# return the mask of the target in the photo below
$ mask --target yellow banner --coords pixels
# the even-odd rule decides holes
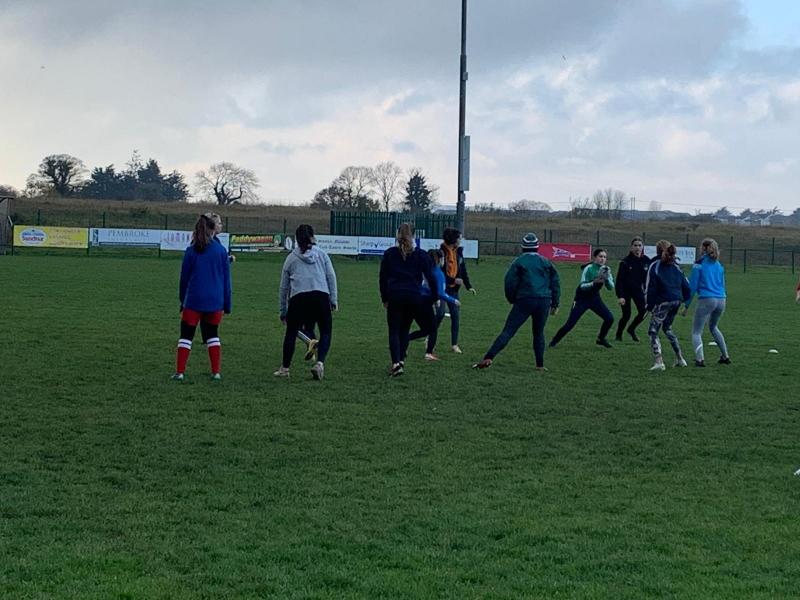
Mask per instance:
[[[84,249],[88,247],[88,229],[81,228],[15,225],[13,244],[18,247],[78,248]]]

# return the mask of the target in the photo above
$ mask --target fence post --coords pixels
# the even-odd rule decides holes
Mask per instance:
[[[226,216],[225,219],[225,231],[229,232],[230,234],[229,217],[230,216]]]
[[[775,237],[772,237],[771,248],[771,258],[770,265],[774,266],[775,262]]]
[[[685,246],[689,247],[688,246],[690,245],[689,240],[689,234],[687,231],[686,236],[686,241]]]
[[[734,249],[734,237],[732,234],[730,237],[729,253],[730,251],[730,260],[731,264],[733,263]]]
[[[37,208],[37,220],[36,225],[39,226],[41,225],[41,209],[39,208]]]
[[[167,230],[168,228],[168,216],[166,213],[164,216],[164,229]]]
[[[495,226],[495,230],[494,251],[494,256],[498,255],[498,242],[499,228]]]
[[[599,247],[600,247],[600,230],[597,230],[596,233],[596,246]]]
[[[746,273],[747,267],[747,251],[746,247],[743,251],[743,272]]]
[[[283,235],[285,239],[287,232],[287,220],[285,217],[283,220]]]
[[[106,226],[106,213],[105,210],[102,214],[102,225],[104,229]]]
[[[791,264],[792,274],[796,273],[795,272],[795,252],[793,249],[791,252]]]
[[[642,232],[642,241],[643,245],[646,245],[646,232]]]
[[[11,256],[14,256],[14,251],[15,243],[14,245],[15,237],[15,226],[12,221],[11,232]]]

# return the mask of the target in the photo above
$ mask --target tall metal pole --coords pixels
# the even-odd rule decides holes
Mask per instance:
[[[468,156],[467,139],[465,135],[465,117],[467,73],[466,40],[467,25],[467,0],[462,0],[461,35],[460,76],[459,136],[458,155],[458,176],[457,227],[464,234],[465,216],[465,191],[469,189],[468,178],[469,169]]]

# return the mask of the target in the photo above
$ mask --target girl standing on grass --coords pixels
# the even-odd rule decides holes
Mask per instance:
[[[385,251],[380,265],[379,282],[381,299],[386,310],[391,360],[390,375],[394,377],[403,374],[409,339],[409,331],[413,321],[425,322],[430,311],[430,304],[439,300],[438,290],[432,270],[432,264],[427,254],[416,246],[410,225],[404,222],[398,229],[395,246]],[[425,300],[421,294],[420,283],[424,277],[431,291],[431,300]]]
[[[176,370],[171,379],[178,381],[184,381],[186,367],[191,351],[196,328],[200,325],[203,343],[207,346],[211,366],[212,380],[221,380],[221,345],[218,331],[223,315],[231,312],[231,288],[230,267],[227,252],[222,245],[215,240],[216,222],[204,214],[200,216],[195,226],[191,245],[185,250],[180,277],[179,296],[181,313],[180,336],[177,349]]]
[[[690,296],[685,306],[684,315],[686,315],[693,296],[697,293],[698,299],[693,320],[692,333],[696,367],[705,367],[702,334],[703,329],[707,323],[709,330],[717,345],[720,352],[719,364],[731,364],[724,336],[718,327],[718,323],[726,308],[726,295],[725,270],[719,259],[719,248],[717,242],[710,238],[705,238],[701,245],[702,256],[693,266],[689,280]]]
[[[429,361],[438,361],[439,359],[434,353],[438,337],[439,322],[435,313],[443,302],[460,307],[460,300],[447,294],[445,284],[445,276],[442,268],[444,264],[444,257],[442,251],[438,249],[432,249],[427,251],[432,263],[432,270],[439,296],[439,301],[431,302],[431,291],[425,280],[422,281],[421,290],[422,295],[430,304],[430,317],[419,324],[421,329],[410,334],[409,339],[412,340],[427,337],[426,352],[424,358]]]
[[[600,293],[604,286],[608,290],[614,290],[614,279],[607,264],[607,253],[605,249],[599,248],[593,251],[593,262],[585,266],[582,272],[580,282],[575,293],[574,302],[567,321],[558,331],[550,343],[550,347],[554,348],[574,327],[586,311],[590,310],[599,316],[603,321],[595,344],[608,348],[612,347],[606,337],[612,326],[614,319],[612,314],[601,298]]]
[[[462,285],[473,294],[477,293],[470,281],[463,253],[463,249],[460,245],[462,237],[459,230],[452,228],[447,228],[443,233],[443,242],[440,247],[444,257],[443,270],[445,277],[447,295],[455,299],[459,298],[459,290]],[[460,321],[460,303],[447,301],[441,303],[437,311],[437,320],[440,325],[445,315],[445,306],[449,311],[451,322],[451,345],[452,351],[458,354],[463,353],[458,344]]]
[[[635,330],[643,321],[646,313],[644,291],[650,259],[643,253],[644,247],[642,238],[637,236],[632,239],[629,254],[621,261],[616,280],[615,288],[617,297],[622,310],[622,315],[618,325],[615,339],[618,343],[622,341],[623,330],[627,332],[634,342],[640,342]],[[633,304],[637,308],[637,314],[626,331],[626,326],[631,316]]]
[[[652,314],[648,332],[654,357],[654,363],[650,371],[665,371],[659,333],[662,328],[672,347],[676,357],[674,367],[687,367],[678,339],[672,329],[672,324],[682,302],[688,302],[691,297],[689,283],[677,264],[677,249],[672,243],[664,242],[664,249],[659,260],[652,263],[649,269],[646,287],[646,307]]]
[[[280,319],[286,326],[283,347],[283,359],[281,367],[274,373],[275,376],[288,377],[295,346],[295,339],[303,328],[313,331],[315,324],[319,327],[319,342],[316,347],[317,359],[311,370],[313,379],[322,380],[324,376],[324,363],[331,344],[332,328],[332,312],[338,309],[338,293],[336,276],[329,256],[317,247],[312,226],[307,224],[301,224],[296,231],[296,247],[287,257],[283,266],[279,291]]]

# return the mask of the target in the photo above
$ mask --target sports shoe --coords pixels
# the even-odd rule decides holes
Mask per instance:
[[[485,369],[491,367],[492,363],[493,363],[492,359],[486,358],[484,358],[479,362],[473,365],[472,368],[477,369]]]
[[[320,342],[316,339],[311,338],[307,344],[307,349],[303,359],[307,361],[313,359],[316,355],[317,347]]]
[[[281,366],[278,370],[273,373],[274,376],[281,377],[289,377],[289,369]]]
[[[606,338],[599,338],[596,340],[596,344],[602,346],[606,348],[611,348],[613,347],[608,341]]]
[[[184,381],[185,377],[183,373],[176,373],[172,375],[170,379],[173,381]]]
[[[457,354],[461,354],[463,353],[459,346],[457,345],[453,345],[452,347],[452,351]]]
[[[313,379],[318,380],[322,380],[324,376],[324,363],[317,361],[311,369]]]
[[[722,357],[718,360],[718,364],[729,365],[731,364],[731,360],[730,357]]]
[[[617,334],[615,337],[615,341],[620,343],[624,340],[623,339],[621,334]]]
[[[435,354],[431,353],[427,353],[424,355],[424,359],[428,361],[438,361],[440,360]]]
[[[666,368],[663,362],[661,363],[656,363],[648,370],[653,371],[665,371]]]
[[[390,369],[390,377],[396,377],[402,375],[404,372],[404,366],[402,362],[393,365]]]
[[[222,377],[220,373],[213,373],[211,376],[211,380],[214,381],[221,381],[222,379]]]
[[[641,341],[634,331],[628,330],[627,331],[627,332],[630,336],[632,340],[632,341],[637,343]]]
[[[681,359],[676,359],[676,360],[673,365],[673,367],[687,367],[687,363],[685,359],[683,358],[679,358]]]
[[[551,341],[548,346],[550,347],[548,348],[556,348],[557,344],[557,342],[552,340]]]
[[[550,370],[546,367],[542,366],[541,367],[537,366],[536,368],[535,366],[535,371],[542,372],[546,372]]]
[[[695,367],[703,368],[706,366],[704,360],[695,360],[694,363]]]

